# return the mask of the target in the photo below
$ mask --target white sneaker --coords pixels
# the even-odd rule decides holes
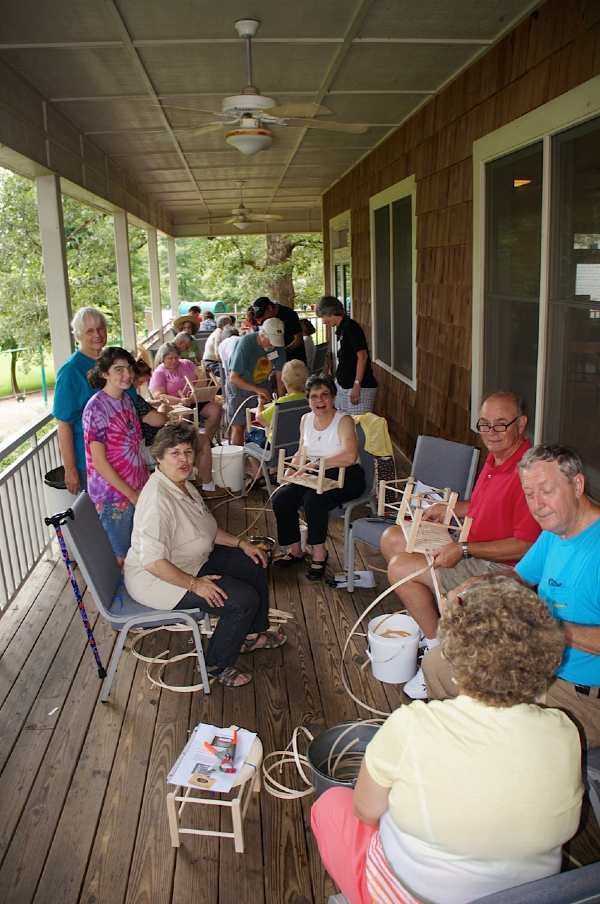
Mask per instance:
[[[413,678],[406,682],[403,688],[405,694],[412,699],[417,700],[428,699],[428,691],[424,675],[422,668],[419,668],[417,672]]]

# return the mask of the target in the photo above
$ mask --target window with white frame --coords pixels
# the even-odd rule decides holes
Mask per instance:
[[[372,298],[372,350],[374,361],[416,389],[416,301],[415,278],[416,250],[415,178],[412,176],[370,198],[370,227]]]
[[[499,387],[513,389],[524,397],[536,441],[556,442],[574,447],[584,459],[590,492],[600,498],[600,375],[600,130],[600,78],[596,78],[476,143],[474,147],[474,222],[473,417],[476,418],[481,394]]]
[[[330,246],[331,284],[333,295],[343,303],[346,314],[352,317],[352,286],[351,253],[351,211],[347,210],[333,218],[329,222]]]

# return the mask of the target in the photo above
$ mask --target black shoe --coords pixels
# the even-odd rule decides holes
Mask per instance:
[[[288,552],[274,559],[272,563],[273,567],[278,568],[287,568],[302,563],[305,559],[304,555],[296,556]]]
[[[320,562],[316,562],[312,559],[307,573],[307,578],[312,581],[318,581],[323,579],[329,556],[328,551],[324,560]]]

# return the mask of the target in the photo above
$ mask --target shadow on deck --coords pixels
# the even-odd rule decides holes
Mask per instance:
[[[283,572],[272,586],[272,605],[295,614],[287,627],[288,643],[283,649],[254,654],[244,659],[255,679],[246,688],[226,690],[215,684],[209,697],[160,691],[147,682],[145,664],[124,654],[108,705],[98,703],[100,685],[62,562],[42,561],[0,621],[0,898],[6,904],[85,902],[89,904],[142,904],[322,904],[335,889],[323,872],[309,826],[310,800],[282,802],[263,792],[251,803],[245,825],[246,853],[235,855],[232,841],[185,836],[177,853],[170,845],[165,798],[165,777],[195,724],[202,721],[225,726],[235,723],[258,732],[266,752],[285,747],[295,726],[303,723],[313,730],[342,721],[365,717],[343,690],[339,672],[340,652],[350,627],[375,591],[348,593],[308,582],[302,572]],[[364,658],[360,640],[348,656],[352,690],[376,708],[386,711],[406,701],[399,689],[379,683],[359,667]],[[582,828],[570,845],[570,854],[581,864],[595,861],[600,851],[600,830],[587,807]],[[219,523],[237,535],[258,515],[262,499],[257,493],[245,505],[238,501],[218,508]],[[101,654],[106,664],[114,641],[112,630],[96,620],[93,603],[85,596]],[[146,639],[146,652],[160,652],[168,643],[172,653],[189,649],[185,634]],[[191,683],[193,664],[189,659],[168,671],[168,681]],[[329,554],[337,571],[342,547],[341,527],[334,522]],[[272,517],[261,515],[252,532],[273,534]],[[211,809],[212,827],[217,829],[220,815]],[[384,588],[385,576],[376,572],[378,588]]]

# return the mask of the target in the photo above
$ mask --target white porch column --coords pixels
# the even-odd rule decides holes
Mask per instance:
[[[38,215],[41,238],[47,302],[52,351],[55,370],[59,368],[70,355],[75,347],[69,324],[72,316],[64,235],[63,212],[59,179],[55,174],[36,177]]]
[[[171,310],[173,318],[177,318],[179,311],[178,287],[177,280],[176,249],[176,241],[174,237],[168,235],[167,240],[168,264]]]
[[[123,346],[134,355],[137,347],[136,327],[135,323],[129,251],[127,214],[124,210],[117,210],[114,214],[114,233],[118,288],[122,339]]]
[[[160,290],[160,276],[158,255],[157,232],[155,227],[147,227],[148,245],[148,254],[150,285],[150,290],[152,313],[153,327],[160,332],[161,342],[164,338]]]

